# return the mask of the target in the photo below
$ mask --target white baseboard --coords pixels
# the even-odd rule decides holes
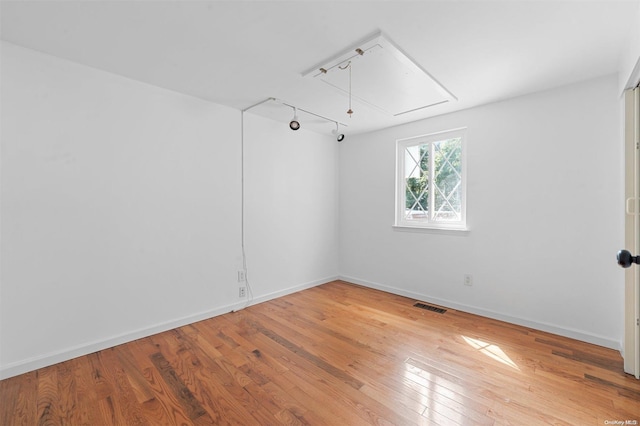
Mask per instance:
[[[415,299],[418,301],[424,301],[452,309],[506,322],[562,336],[605,347],[616,350],[622,351],[622,343],[605,337],[559,326],[547,323],[529,320],[524,318],[515,317],[498,312],[455,302],[405,290],[398,288],[349,276],[340,276],[341,280],[371,288]]]
[[[436,304],[445,307],[535,329],[618,350],[622,349],[622,343],[604,337],[540,322],[519,318],[488,310],[401,289],[395,287],[347,276],[335,276],[309,282],[255,297],[247,303],[243,301],[227,305],[142,329],[136,330],[106,339],[92,342],[74,347],[2,366],[0,370],[0,380],[4,379],[85,355],[189,324],[241,309],[326,283],[336,280],[340,280],[411,298]]]
[[[284,296],[290,294],[310,288],[333,281],[341,279],[337,276],[333,276],[331,277],[323,278],[284,289],[253,298],[249,304],[249,306],[257,304]]]
[[[5,365],[0,368],[0,379],[4,379],[75,358],[135,340],[179,327],[230,312],[238,307],[242,303],[234,303],[203,312],[158,324],[153,326],[124,333],[107,339],[95,341],[36,357]]]
[[[330,277],[305,283],[253,298],[250,302],[241,301],[162,323],[149,327],[128,332],[107,339],[95,341],[62,350],[4,365],[0,369],[0,380],[19,375],[31,371],[92,353],[149,336],[234,311],[240,310],[248,306],[260,303],[338,279],[338,277]]]

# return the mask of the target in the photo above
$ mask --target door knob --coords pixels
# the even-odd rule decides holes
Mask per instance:
[[[620,266],[624,268],[630,267],[633,263],[640,264],[640,256],[632,256],[630,252],[626,250],[620,250],[617,254],[617,261]]]

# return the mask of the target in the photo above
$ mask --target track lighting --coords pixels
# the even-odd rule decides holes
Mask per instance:
[[[336,135],[336,140],[339,142],[343,141],[345,137],[345,135],[341,133],[339,133],[339,125],[336,121],[336,129],[332,131],[332,133],[335,137]]]
[[[344,140],[345,136],[344,134],[339,132],[339,126],[348,127],[348,125],[334,120],[305,109],[300,108],[276,98],[271,97],[252,105],[242,110],[243,113],[267,102],[274,102],[277,104],[292,108],[294,112],[293,117],[289,123],[290,129],[294,131],[299,130],[301,126],[297,114],[298,110],[329,122],[333,122],[336,124],[336,128],[331,133],[335,136],[337,141],[340,142]]]
[[[290,129],[295,131],[299,129],[300,128],[300,124],[298,120],[297,113],[297,108],[295,107],[293,107],[294,111],[294,115],[292,119],[289,124]]]

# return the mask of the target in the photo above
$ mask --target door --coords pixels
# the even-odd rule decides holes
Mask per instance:
[[[640,88],[625,91],[625,192],[626,204],[625,227],[625,246],[637,256],[640,252]],[[624,371],[635,376],[640,379],[640,264],[625,270],[625,318]],[[637,263],[640,259],[636,257],[632,260]]]

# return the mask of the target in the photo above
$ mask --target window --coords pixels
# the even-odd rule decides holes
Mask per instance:
[[[397,141],[396,226],[405,227],[466,230],[466,180],[464,151],[465,141],[465,128]]]

